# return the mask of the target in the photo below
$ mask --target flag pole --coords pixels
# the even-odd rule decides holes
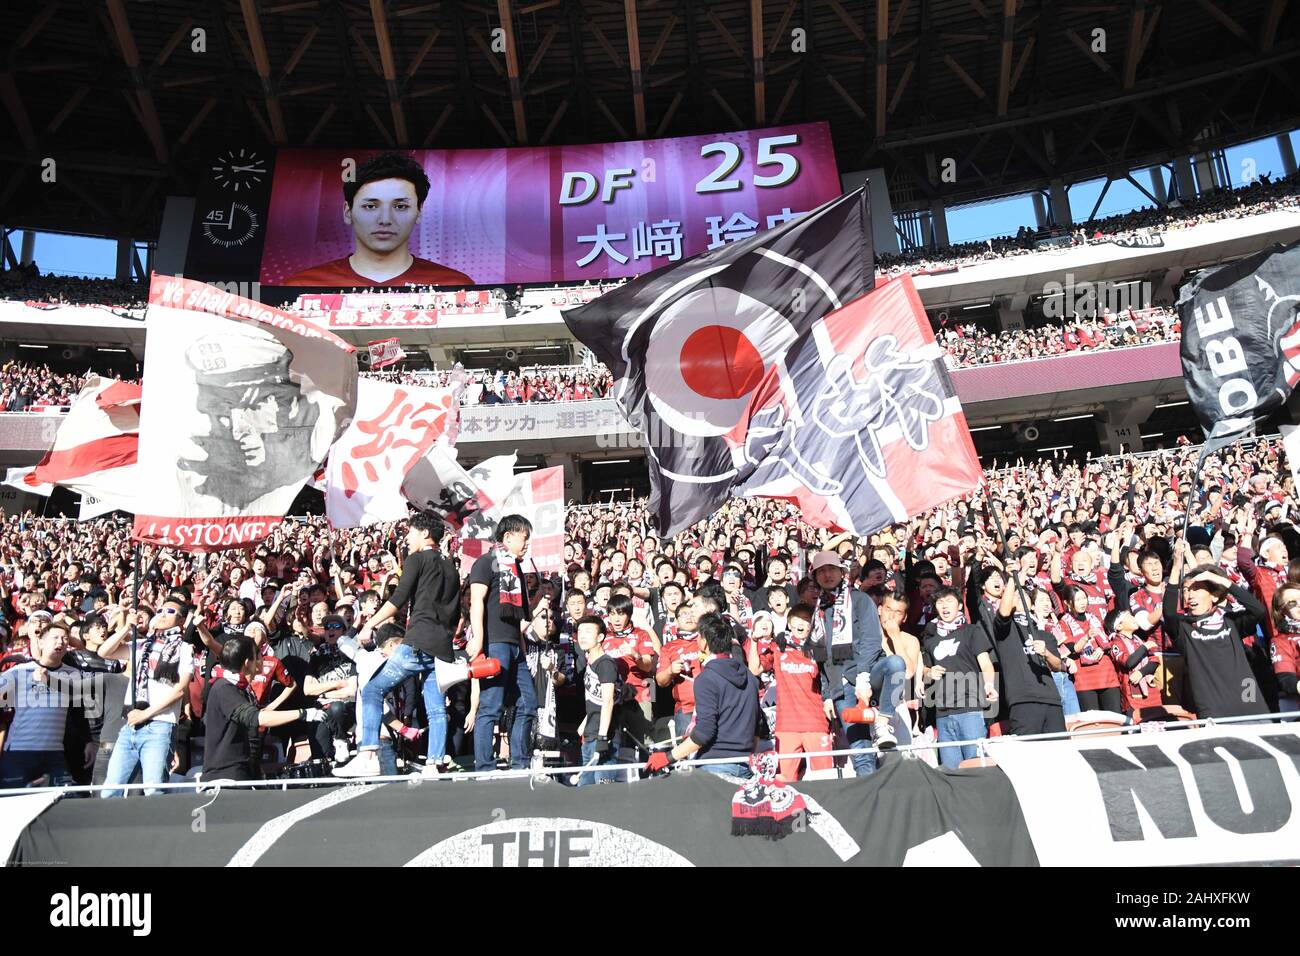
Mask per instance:
[[[134,554],[133,592],[133,607],[131,627],[132,632],[130,653],[132,709],[135,709],[138,703],[137,696],[138,683],[137,679],[138,631],[138,617],[140,598],[141,554],[138,540],[135,545]]]
[[[990,512],[1004,558],[1004,575],[1011,578],[1025,613],[1028,624],[1027,631],[1031,637],[1034,624],[1033,610],[1023,585],[1013,557],[1009,552],[1000,514],[989,484],[985,482],[984,489]],[[1033,654],[1034,658],[1044,667],[1048,667],[1046,660],[1041,655]]]

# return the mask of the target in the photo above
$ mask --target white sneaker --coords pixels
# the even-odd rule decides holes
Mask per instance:
[[[873,725],[875,746],[879,751],[893,750],[897,745],[897,739],[891,728],[889,718],[880,713]]]
[[[337,739],[333,741],[334,755],[334,760],[336,764],[342,764],[348,761],[350,754],[350,750],[346,741],[341,739]]]
[[[447,757],[443,757],[440,761],[434,762],[430,762],[426,761],[421,770],[421,775],[425,778],[436,778],[445,775],[448,771],[449,761]]]
[[[371,751],[359,755],[348,763],[333,770],[333,776],[344,778],[353,778],[372,777],[380,775],[380,768],[378,759]]]

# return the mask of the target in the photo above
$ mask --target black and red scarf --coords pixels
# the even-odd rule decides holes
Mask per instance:
[[[967,624],[964,613],[959,611],[957,615],[952,622],[945,622],[940,618],[936,617],[933,622],[937,632],[941,637],[946,637]]]
[[[151,679],[165,684],[175,684],[180,680],[179,664],[185,631],[179,627],[172,627],[160,632],[152,632],[145,638],[134,675],[135,699],[139,702],[149,703],[149,683]]]
[[[751,755],[749,763],[754,776],[740,786],[732,799],[732,836],[760,836],[772,840],[778,840],[804,828],[809,811],[804,797],[792,787],[782,783],[778,778],[780,762],[774,752]]]

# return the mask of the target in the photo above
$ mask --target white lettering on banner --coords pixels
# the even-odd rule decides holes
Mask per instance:
[[[1300,726],[1290,722],[1277,725],[1225,725],[1136,737],[1025,743],[1008,737],[990,741],[990,754],[1013,784],[1041,865],[1078,865],[1080,861],[1104,867],[1256,862],[1300,859]],[[1065,800],[1072,808],[1070,827],[1060,827],[1059,808]]]
[[[675,850],[633,832],[601,822],[571,818],[505,817],[442,840],[412,858],[405,867],[428,867],[631,866],[658,866],[691,867],[696,865]],[[844,862],[862,850],[831,812],[805,794],[812,821],[809,828]]]
[[[1229,337],[1219,341],[1209,342],[1206,347],[1206,353],[1210,361],[1211,370],[1218,377],[1245,370],[1247,366],[1242,348],[1236,338]]]
[[[1253,386],[1249,381],[1241,379],[1236,379],[1223,383],[1219,391],[1219,402],[1222,409],[1231,416],[1253,407],[1257,401],[1257,394]],[[1235,400],[1235,396],[1240,396],[1240,400]]]
[[[1193,310],[1194,322],[1202,340],[1202,346],[1208,359],[1210,372],[1219,379],[1249,370],[1243,349],[1236,337],[1231,335],[1215,342],[1211,337],[1234,330],[1234,321],[1225,297],[1221,297]],[[1232,378],[1220,385],[1217,398],[1224,418],[1231,418],[1254,406],[1257,400],[1257,394],[1253,384],[1248,378]]]
[[[1221,297],[1205,305],[1204,311],[1200,308],[1194,309],[1194,317],[1196,322],[1198,334],[1203,338],[1211,337],[1233,328],[1233,321],[1225,297]]]
[[[669,848],[630,831],[600,822],[567,818],[523,817],[498,820],[455,835],[430,847],[406,863],[407,867],[480,866],[504,867],[555,866],[567,867],[646,866],[692,867],[691,861]]]
[[[166,523],[150,522],[139,536],[142,541],[170,546],[191,547],[198,549],[219,550],[254,543],[269,535],[272,530],[282,522],[281,518],[215,519],[186,523]]]

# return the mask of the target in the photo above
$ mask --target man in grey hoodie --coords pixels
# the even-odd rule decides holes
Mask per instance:
[[[755,748],[759,713],[757,680],[741,659],[732,657],[733,632],[729,623],[718,613],[708,613],[699,618],[697,631],[702,668],[694,683],[695,719],[686,737],[670,751],[653,753],[646,766],[647,772],[656,772],[695,753],[700,760],[731,758],[736,762],[701,766],[701,770],[746,778],[750,776],[748,761]]]

